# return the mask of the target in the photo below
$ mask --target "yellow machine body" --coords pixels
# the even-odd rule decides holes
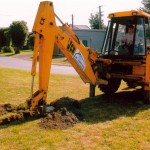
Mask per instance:
[[[142,40],[145,43],[137,43],[142,45],[139,47],[133,47],[133,52],[132,56],[120,54],[117,48],[119,48],[120,34],[118,39],[117,32],[122,31],[123,28],[119,29],[120,25],[127,27],[129,23],[133,22],[137,30],[138,24],[138,17],[142,21],[147,20],[147,23],[150,15],[141,11],[131,10],[133,11],[119,12],[111,13],[108,17],[110,21],[107,28],[105,37],[102,49],[102,54],[100,54],[95,50],[93,50],[89,47],[85,47],[68,25],[63,23],[60,19],[55,13],[53,3],[48,1],[45,1],[40,3],[38,11],[35,20],[34,25],[32,30],[35,35],[34,51],[33,56],[32,70],[31,73],[33,77],[31,91],[31,96],[28,105],[34,109],[46,103],[46,100],[49,80],[53,53],[55,43],[75,69],[83,81],[90,84],[90,91],[91,95],[94,95],[94,89],[96,85],[106,94],[111,94],[115,92],[118,88],[122,79],[126,81],[129,84],[134,83],[139,84],[144,87],[145,94],[147,99],[150,100],[150,56],[149,47],[145,40],[145,35]],[[36,66],[38,57],[39,59],[39,88],[35,93],[33,90],[34,77],[36,74]],[[135,53],[136,50],[140,50],[141,46],[144,52],[140,53]],[[60,27],[56,25],[56,19],[63,25]],[[135,29],[134,38],[134,42],[136,46],[136,38],[137,34]],[[146,34],[144,32],[144,28],[143,26],[142,35]]]

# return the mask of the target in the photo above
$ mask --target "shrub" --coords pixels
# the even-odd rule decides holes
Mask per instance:
[[[19,54],[20,53],[20,49],[18,47],[14,47],[14,50],[15,54]]]
[[[9,46],[4,46],[3,45],[2,50],[3,53],[7,53],[14,52],[14,51],[13,47]]]

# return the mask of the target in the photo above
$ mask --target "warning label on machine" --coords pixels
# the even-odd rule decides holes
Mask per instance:
[[[83,56],[79,50],[76,50],[73,56],[73,58],[77,63],[82,70],[86,69],[85,68],[85,61]]]

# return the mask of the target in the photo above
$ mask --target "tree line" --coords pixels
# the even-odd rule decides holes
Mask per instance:
[[[104,15],[103,14],[102,12],[97,12],[95,13],[91,13],[89,18],[89,22],[91,29],[105,29],[106,27],[104,24],[104,23],[103,19],[100,18]],[[150,14],[150,0],[141,0],[141,4],[144,5],[139,8],[138,9],[148,13]]]
[[[20,50],[27,49],[32,49],[33,47],[34,39],[34,35],[31,33],[30,35],[28,30],[27,23],[24,21],[13,21],[11,25],[10,23],[10,26],[6,28],[0,28],[0,52],[5,52],[3,53],[9,52],[20,53]]]

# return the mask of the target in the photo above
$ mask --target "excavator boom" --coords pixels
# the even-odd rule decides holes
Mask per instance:
[[[56,44],[72,65],[78,73],[81,78],[85,83],[89,83],[95,86],[97,84],[107,84],[106,80],[101,80],[97,78],[96,74],[96,70],[93,69],[95,65],[98,60],[98,54],[96,51],[84,46],[68,25],[63,23],[60,19],[55,13],[54,10],[53,3],[48,1],[45,1],[40,3],[39,7],[32,31],[35,33],[35,40],[33,58],[32,70],[31,73],[33,77],[32,84],[31,94],[30,105],[33,109],[37,107],[41,104],[46,103],[46,99],[48,88],[49,79],[50,75],[50,71],[52,60],[54,45],[55,44]],[[36,69],[37,59],[39,56],[39,90],[37,91],[33,94],[33,89],[34,77],[36,73]],[[57,27],[55,18],[57,18],[60,22],[62,25],[62,27]]]
[[[150,15],[144,12],[135,10],[122,12],[118,12],[109,14],[110,22],[109,20],[102,48],[102,53],[100,54],[95,50],[93,50],[89,47],[85,47],[83,44],[68,25],[63,23],[63,21],[58,17],[54,11],[53,2],[45,1],[40,3],[39,7],[32,31],[35,33],[35,39],[33,57],[32,72],[31,70],[32,78],[31,95],[29,100],[27,102],[29,108],[40,110],[41,107],[46,105],[46,100],[48,88],[54,45],[57,45],[58,47],[72,65],[82,79],[84,83],[90,83],[90,96],[95,96],[95,86],[97,85],[100,90],[106,94],[111,94],[115,93],[118,89],[120,85],[122,80],[127,83],[128,87],[141,86],[144,91],[144,102],[150,102],[150,84],[149,79],[150,73],[149,69],[150,63],[149,40],[146,39],[149,31],[149,21]],[[36,66],[38,57],[39,59],[39,87],[37,91],[33,93],[34,81],[34,77],[36,74]],[[134,27],[132,41],[129,46],[126,42],[122,42],[121,38],[124,38],[131,25]],[[56,18],[62,25],[61,27],[56,25]]]

